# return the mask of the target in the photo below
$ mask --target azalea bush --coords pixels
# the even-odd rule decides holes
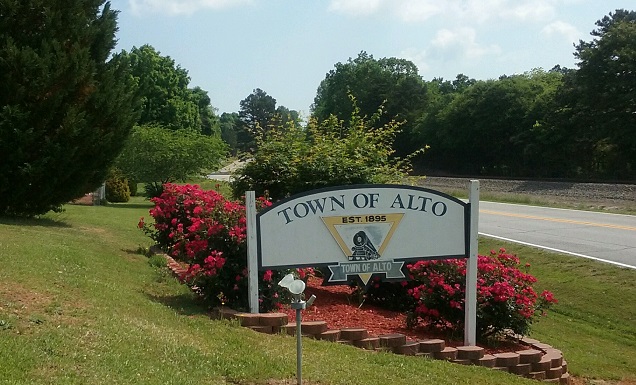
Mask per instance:
[[[202,190],[198,185],[187,185],[165,184],[163,194],[151,200],[155,205],[149,212],[154,219],[154,224],[146,224],[143,217],[138,224],[166,252],[176,260],[185,264],[189,267],[181,278],[188,284],[195,288],[214,305],[227,305],[237,310],[248,310],[248,285],[245,206],[240,202],[229,200],[215,190]],[[259,299],[261,311],[267,311],[280,306],[281,301],[286,301],[287,292],[276,284],[282,278],[283,272],[268,271],[259,274]],[[256,202],[259,209],[272,204],[265,199],[260,197]]]
[[[502,249],[478,256],[477,305],[477,336],[483,342],[494,341],[509,332],[520,335],[527,335],[531,325],[537,316],[543,315],[548,308],[557,301],[551,292],[545,291],[539,294],[532,288],[537,278],[521,270],[519,258]],[[407,312],[409,326],[425,325],[454,335],[464,330],[466,265],[466,259],[420,261],[407,265],[410,275],[411,281],[395,284],[375,282],[367,291],[367,300],[383,306],[401,306],[400,310]],[[524,265],[527,270],[530,265]]]

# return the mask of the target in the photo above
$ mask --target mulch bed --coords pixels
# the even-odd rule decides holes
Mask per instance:
[[[376,335],[400,333],[412,340],[422,340],[434,338],[444,339],[447,346],[462,346],[464,341],[450,340],[443,333],[421,326],[410,329],[406,327],[406,315],[399,312],[383,309],[373,305],[365,303],[360,306],[356,299],[350,296],[352,289],[346,285],[338,286],[321,286],[322,278],[310,277],[304,295],[308,298],[313,294],[317,297],[312,306],[302,312],[302,321],[325,321],[330,329],[338,329],[354,327],[367,329],[370,335]],[[510,339],[499,343],[497,347],[481,346],[486,349],[486,354],[524,350],[529,348]],[[295,310],[286,307],[280,311],[288,314],[290,322],[295,322]]]

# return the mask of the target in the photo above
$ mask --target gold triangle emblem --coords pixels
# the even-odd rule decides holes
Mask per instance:
[[[321,218],[326,227],[345,255],[351,261],[358,261],[379,259],[384,252],[404,215],[404,213],[395,213],[391,214],[367,215],[324,217]]]

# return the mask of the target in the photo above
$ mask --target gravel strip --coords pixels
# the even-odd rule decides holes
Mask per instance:
[[[589,204],[622,208],[636,208],[636,184],[585,183],[517,180],[483,179],[479,179],[481,193],[512,194],[546,199],[548,201],[552,201],[568,203]],[[467,191],[470,178],[427,177],[418,181],[419,186],[435,189],[443,190]]]

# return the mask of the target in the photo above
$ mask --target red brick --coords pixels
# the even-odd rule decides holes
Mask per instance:
[[[379,347],[379,338],[377,337],[369,337],[357,340],[353,340],[353,345],[360,348],[367,350],[373,350]]]
[[[420,352],[425,353],[430,353],[439,352],[445,349],[445,341],[440,339],[429,339],[431,340],[426,340],[420,341]]]
[[[345,340],[353,341],[357,340],[361,340],[368,337],[368,332],[366,329],[362,328],[344,328],[340,330],[340,339]]]
[[[235,315],[235,317],[241,326],[247,327],[252,326],[256,326],[260,325],[260,314],[244,313],[239,313]]]
[[[316,335],[316,338],[320,340],[324,340],[334,342],[339,340],[340,336],[340,330],[336,329],[332,329],[334,330],[327,330],[321,333]]]
[[[286,332],[288,335],[293,336],[296,334],[296,323],[288,323],[282,327]]]
[[[560,367],[562,366],[563,358],[562,354],[552,353],[544,355],[544,358],[549,358],[551,361],[551,367],[553,368]]]
[[[509,369],[510,373],[516,374],[519,375],[526,375],[530,373],[531,369],[531,365],[530,363],[526,363],[524,364],[519,364],[514,366],[510,366]]]
[[[519,364],[520,357],[519,354],[510,352],[500,353],[494,354],[496,360],[495,367],[509,367],[514,366]]]
[[[288,315],[284,313],[264,313],[260,315],[260,326],[285,326],[288,322]]]
[[[569,374],[567,373],[563,373],[560,378],[560,382],[558,382],[562,385],[569,385],[571,382],[571,378]]]
[[[328,330],[327,322],[323,321],[305,321],[301,323],[301,329],[303,334],[317,335],[322,333]]]
[[[485,353],[483,348],[476,346],[461,346],[457,348],[457,358],[460,359],[476,360],[482,358]]]
[[[457,358],[457,349],[452,347],[447,347],[442,350],[443,351],[433,352],[433,357],[440,360],[453,360]]]
[[[392,350],[395,353],[403,355],[415,355],[420,352],[419,351],[419,346],[420,346],[419,342],[409,342],[402,345],[393,347]]]
[[[378,337],[380,340],[380,346],[392,348],[406,344],[406,336],[402,334],[397,333],[393,334],[387,334],[379,335]]]
[[[550,369],[546,371],[546,379],[559,379],[563,373],[562,371],[562,367],[558,366],[560,367],[552,368],[550,368]]]
[[[539,380],[541,381],[545,379],[545,371],[533,371],[526,375],[526,377],[532,379]]]
[[[481,358],[473,361],[475,365],[491,368],[495,367],[496,359],[493,355],[486,354]]]
[[[535,349],[529,349],[527,350],[523,350],[515,352],[520,355],[520,360],[519,362],[523,364],[528,363],[532,363],[539,362],[544,354],[540,351]]]
[[[548,370],[552,367],[550,358],[544,356],[538,362],[532,363],[532,371],[544,371],[544,372]]]

